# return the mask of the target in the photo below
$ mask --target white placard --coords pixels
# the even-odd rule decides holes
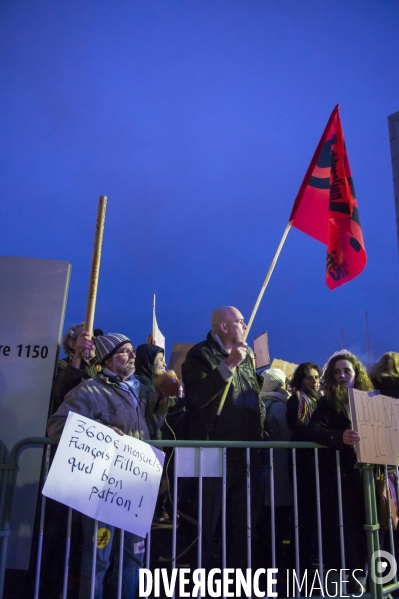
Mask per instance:
[[[159,489],[164,460],[164,453],[148,444],[128,435],[121,436],[107,426],[75,413],[70,412],[43,490],[43,494],[100,521],[144,537],[150,530]]]
[[[395,465],[399,465],[399,399],[378,395],[376,391],[369,392],[349,389],[349,399],[353,429],[357,431],[360,437],[360,442],[355,445],[358,461],[364,463]]]

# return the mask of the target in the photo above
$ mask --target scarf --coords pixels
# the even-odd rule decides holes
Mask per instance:
[[[304,425],[308,424],[313,413],[316,408],[318,399],[318,393],[308,388],[302,388],[298,393],[298,424]]]

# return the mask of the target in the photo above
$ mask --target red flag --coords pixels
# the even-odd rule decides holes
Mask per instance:
[[[366,257],[356,198],[339,115],[339,108],[337,104],[331,115],[298,193],[289,220],[293,226],[327,245],[326,285],[332,290],[358,276],[365,267]]]

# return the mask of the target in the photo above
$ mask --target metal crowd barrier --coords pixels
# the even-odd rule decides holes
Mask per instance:
[[[221,478],[222,496],[221,539],[222,543],[221,568],[226,568],[226,545],[227,541],[226,520],[226,508],[228,500],[226,492],[226,453],[229,449],[241,448],[246,450],[247,535],[246,542],[248,569],[252,566],[251,541],[252,537],[251,522],[251,449],[269,448],[269,459],[271,494],[271,523],[272,567],[276,566],[274,483],[276,475],[273,458],[275,449],[288,449],[292,451],[293,509],[295,560],[295,571],[300,574],[299,551],[300,544],[299,529],[297,470],[297,453],[305,448],[314,450],[315,463],[318,545],[318,563],[320,578],[324,588],[320,486],[318,463],[320,451],[326,450],[313,443],[285,442],[216,442],[194,441],[151,441],[152,445],[165,449],[173,447],[173,476],[170,482],[173,511],[171,530],[171,556],[164,562],[173,568],[179,568],[177,549],[179,522],[177,499],[179,492],[179,482],[190,477],[198,479],[198,493],[197,530],[193,545],[197,544],[197,562],[194,567],[200,569],[203,562],[202,547],[203,537],[203,479],[209,475],[209,449],[219,449],[221,453],[217,459],[220,472],[215,475]],[[47,456],[49,456],[49,446],[57,444],[48,438],[35,438],[22,439],[12,449],[8,458],[6,447],[0,441],[0,479],[2,500],[0,515],[0,538],[1,542],[0,563],[0,599],[3,599],[8,539],[12,531],[10,527],[14,489],[17,475],[19,454],[30,447],[47,446]],[[375,571],[375,564],[371,564],[375,552],[379,550],[379,527],[377,515],[373,465],[362,464],[366,519],[364,526],[367,538],[368,572],[368,590],[359,595],[365,599],[380,599],[399,589],[397,576],[387,585],[379,584],[370,573]],[[38,599],[40,594],[41,573],[47,564],[42,564],[42,552],[46,504],[46,498],[42,495],[34,590],[32,599]],[[341,568],[345,569],[344,532],[339,454],[336,452],[341,564]],[[62,599],[68,599],[68,579],[71,539],[72,510],[69,507],[66,539]],[[96,520],[93,549],[92,585],[90,599],[94,599],[94,585],[97,533]],[[146,544],[145,568],[150,569],[151,559],[151,539],[154,532],[147,535]],[[390,527],[389,534],[391,554],[395,557],[394,540],[391,518],[389,518]],[[122,558],[119,567],[119,581],[117,599],[121,598],[122,570]],[[320,595],[311,594],[314,599],[329,596],[325,588]],[[122,531],[119,556],[123,556],[123,535]],[[298,585],[295,590],[295,596],[300,597],[302,592]],[[387,470],[385,466],[386,481],[388,486]]]

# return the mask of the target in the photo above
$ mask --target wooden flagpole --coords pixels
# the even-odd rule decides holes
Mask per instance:
[[[247,326],[246,330],[244,334],[243,341],[245,342],[247,338],[254,319],[263,296],[276,264],[277,261],[285,241],[292,224],[292,221],[289,221],[287,225],[276,252],[268,271],[257,299],[249,320]],[[220,401],[217,413],[218,417],[219,416],[223,408],[230,387],[232,380],[232,376],[227,383]]]
[[[106,196],[100,196],[97,214],[93,252],[89,284],[84,330],[89,332],[92,336],[96,302],[99,274],[102,245],[107,198]],[[85,357],[89,358],[89,350],[85,350],[86,355]]]

